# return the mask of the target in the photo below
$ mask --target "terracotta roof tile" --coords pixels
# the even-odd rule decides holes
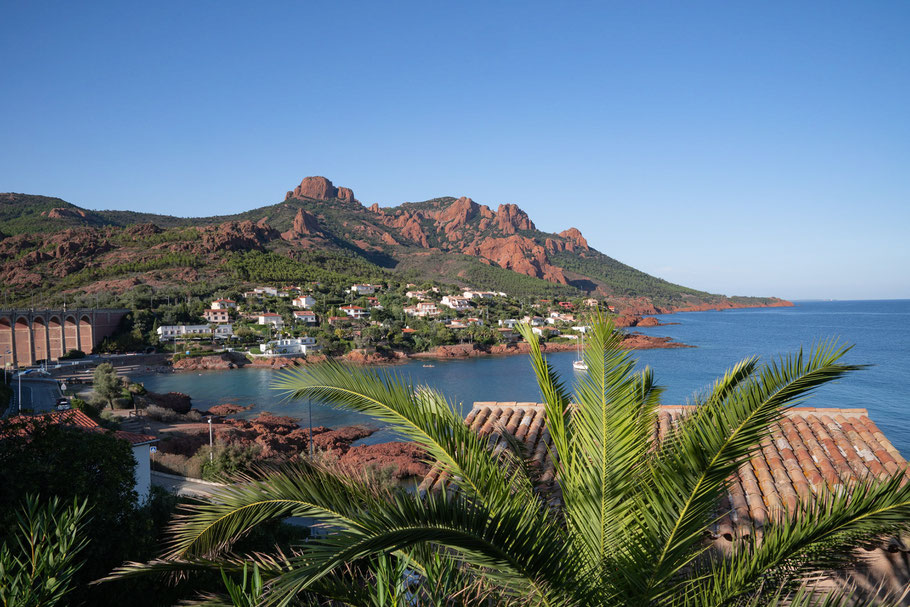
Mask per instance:
[[[754,526],[760,528],[771,519],[796,506],[798,501],[818,492],[825,486],[834,490],[846,481],[871,474],[880,477],[908,472],[908,464],[871,420],[866,409],[842,409],[803,407],[789,410],[781,422],[772,427],[770,436],[764,440],[758,453],[741,467],[731,480],[729,492],[719,505],[719,512],[726,513],[713,527],[714,534],[727,539],[748,534]],[[554,469],[548,453],[552,444],[545,423],[545,411],[542,404],[523,402],[476,402],[464,421],[467,425],[489,437],[498,451],[508,445],[502,435],[505,431],[525,444],[530,459],[541,468],[544,482],[554,481]],[[661,407],[652,436],[662,439],[692,407]],[[442,490],[450,479],[433,468],[421,484],[421,490]]]

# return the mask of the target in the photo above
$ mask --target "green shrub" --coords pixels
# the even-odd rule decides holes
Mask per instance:
[[[113,404],[115,409],[129,409],[133,408],[133,400],[131,396],[126,397],[122,397],[113,399]]]
[[[147,416],[151,419],[167,423],[175,422],[181,419],[181,415],[170,409],[156,405],[149,405],[146,410]]]
[[[82,359],[86,357],[86,355],[83,351],[76,349],[71,349],[65,354],[59,357],[59,360],[69,360]]]

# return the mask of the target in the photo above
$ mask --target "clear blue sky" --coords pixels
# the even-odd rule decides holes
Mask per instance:
[[[384,206],[445,195],[467,195],[484,204],[517,203],[546,231],[578,226],[593,246],[631,265],[676,282],[715,292],[805,298],[907,298],[910,289],[910,2],[831,2],[593,2],[589,3],[295,2],[2,3],[0,10],[0,190],[57,196],[87,208],[119,208],[185,215],[223,214],[279,201],[305,175],[323,175],[354,190],[360,201]]]

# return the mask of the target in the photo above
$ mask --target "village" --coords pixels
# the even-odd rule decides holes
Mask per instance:
[[[258,286],[236,298],[220,297],[212,300],[198,318],[200,322],[156,326],[155,335],[162,349],[171,344],[178,359],[184,356],[204,355],[214,350],[239,352],[254,358],[303,357],[316,353],[343,354],[345,349],[403,349],[417,353],[432,347],[459,343],[514,344],[522,339],[515,329],[519,323],[528,323],[543,342],[575,344],[585,332],[584,314],[600,309],[612,313],[616,309],[594,298],[559,301],[544,299],[522,301],[500,292],[430,286],[420,289],[410,283],[398,288],[374,284],[352,284],[334,297],[318,292],[315,284],[311,288]],[[619,325],[630,326],[639,320],[620,319]]]

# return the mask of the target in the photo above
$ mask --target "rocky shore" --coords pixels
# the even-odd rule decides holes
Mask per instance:
[[[274,463],[291,460],[295,457],[309,453],[311,439],[313,449],[321,461],[356,472],[371,470],[399,480],[426,475],[428,469],[424,452],[416,444],[404,442],[391,442],[368,445],[352,445],[357,441],[369,437],[378,430],[374,427],[363,425],[343,426],[334,429],[322,426],[303,428],[295,418],[263,412],[251,419],[225,417],[251,408],[228,404],[213,407],[205,413],[212,415],[215,442],[251,450],[257,463]],[[161,463],[175,462],[175,458],[188,460],[209,443],[208,423],[173,423],[159,431],[160,442],[156,459]]]
[[[529,346],[525,341],[509,344],[498,344],[490,346],[475,344],[463,344],[439,346],[425,352],[410,353],[395,351],[354,350],[336,359],[341,362],[362,365],[387,364],[403,363],[411,359],[432,359],[436,360],[461,359],[487,356],[529,354]],[[175,371],[223,370],[247,367],[273,368],[278,369],[286,367],[322,363],[328,358],[323,355],[312,355],[304,357],[249,358],[239,353],[228,352],[204,356],[184,358],[172,364]],[[673,341],[670,337],[653,336],[630,332],[624,339],[622,345],[628,350],[695,347]],[[544,343],[541,349],[546,353],[572,351],[578,347],[575,343]],[[662,325],[645,322],[629,326],[649,327]]]

